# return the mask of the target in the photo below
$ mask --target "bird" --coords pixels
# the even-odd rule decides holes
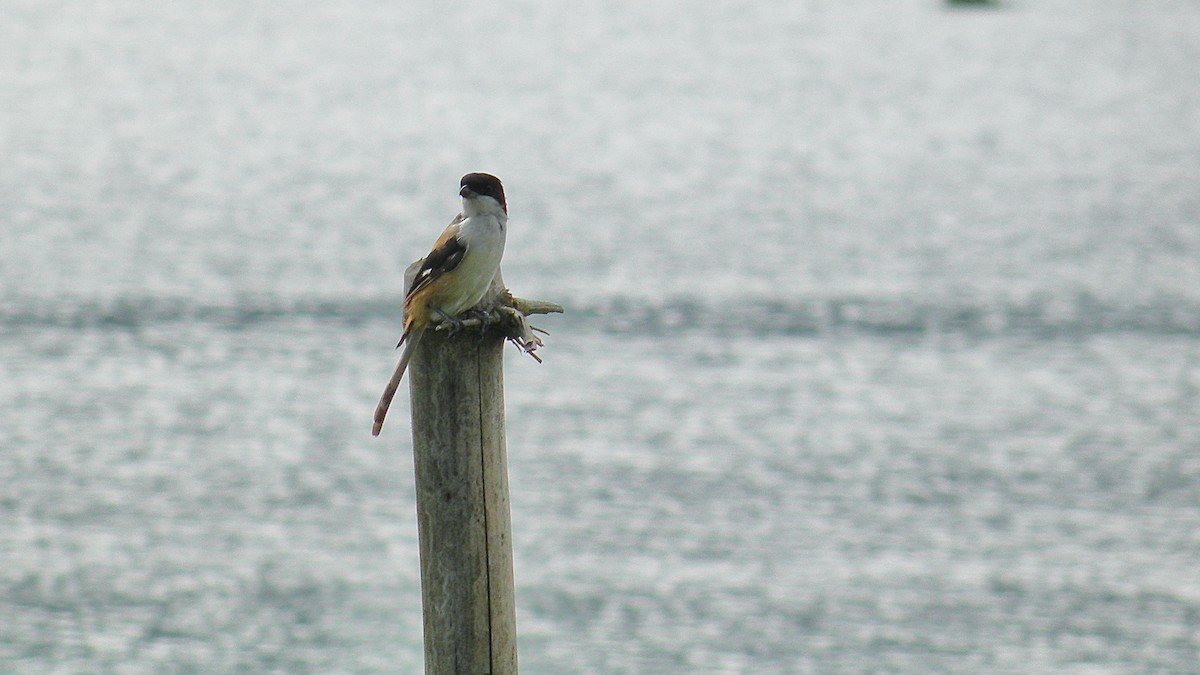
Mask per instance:
[[[372,435],[379,436],[388,409],[415,349],[424,331],[437,319],[454,325],[461,323],[457,315],[475,307],[485,296],[498,274],[504,250],[508,218],[504,189],[499,179],[490,174],[474,172],[464,175],[460,182],[461,211],[442,232],[420,264],[405,294],[402,334],[396,348],[405,347],[375,411]]]

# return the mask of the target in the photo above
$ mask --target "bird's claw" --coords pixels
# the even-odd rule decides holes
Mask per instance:
[[[444,326],[448,336],[453,336],[464,328],[464,324],[463,320],[457,317],[451,316],[439,310],[437,310],[441,323]]]
[[[492,312],[482,309],[471,309],[468,313],[471,318],[477,319],[480,323],[481,330],[485,330],[497,321]]]
[[[497,321],[491,311],[480,309],[473,309],[468,312],[470,318],[477,320],[479,325],[480,340],[481,342],[486,338],[489,327]]]

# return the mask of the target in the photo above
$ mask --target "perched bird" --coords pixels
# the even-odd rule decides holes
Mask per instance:
[[[406,293],[404,304],[403,332],[397,347],[403,346],[404,350],[374,413],[373,437],[379,435],[388,409],[423,331],[436,319],[455,323],[460,313],[473,308],[484,298],[498,272],[505,245],[507,218],[506,202],[501,182],[494,176],[483,173],[468,173],[461,180],[462,210],[441,234],[423,260]]]

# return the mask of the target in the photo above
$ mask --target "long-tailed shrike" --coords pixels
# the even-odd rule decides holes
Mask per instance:
[[[494,176],[483,173],[469,173],[461,178],[462,210],[444,230],[422,262],[405,295],[403,332],[397,347],[404,346],[404,350],[375,411],[372,434],[378,437],[388,409],[413,353],[425,329],[436,319],[453,322],[459,314],[476,306],[484,297],[498,273],[505,245],[507,218],[506,202],[501,182]]]

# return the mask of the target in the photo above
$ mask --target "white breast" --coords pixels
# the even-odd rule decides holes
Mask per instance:
[[[473,307],[482,299],[499,269],[505,246],[506,217],[502,215],[478,214],[467,218],[462,222],[458,238],[466,247],[466,253],[454,273],[463,292],[454,306],[443,307],[442,311],[453,316]]]

